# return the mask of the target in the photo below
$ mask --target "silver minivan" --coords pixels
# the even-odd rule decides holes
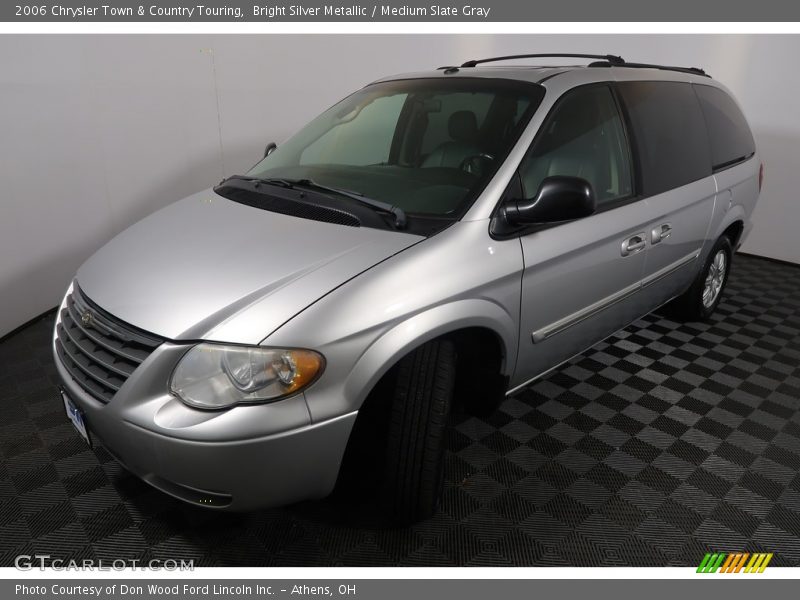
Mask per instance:
[[[160,490],[192,504],[220,510],[250,510],[327,496],[338,483],[358,482],[395,520],[409,522],[434,513],[443,482],[443,441],[451,409],[490,412],[500,400],[656,308],[666,304],[675,317],[697,320],[709,317],[720,301],[734,252],[748,232],[764,174],[747,121],[727,90],[699,69],[624,62],[619,56],[572,55],[504,56],[384,79],[364,87],[327,110],[279,147],[272,144],[249,172],[163,208],[120,234],[81,266],[58,311],[53,342],[67,415],[87,442],[99,441],[126,468]],[[560,57],[587,59],[579,66],[508,66],[508,59],[560,61]]]

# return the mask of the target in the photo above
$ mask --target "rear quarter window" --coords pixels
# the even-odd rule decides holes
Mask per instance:
[[[724,90],[711,86],[695,84],[694,88],[697,94],[706,122],[710,141],[712,168],[716,171],[732,166],[747,159],[755,153],[755,143],[747,121],[736,103]]]
[[[662,81],[629,81],[619,83],[618,88],[629,116],[640,169],[642,193],[649,196],[670,190],[711,175],[710,149],[704,117],[697,97],[690,83]]]

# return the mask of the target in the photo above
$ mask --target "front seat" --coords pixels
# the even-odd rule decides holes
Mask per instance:
[[[444,142],[435,148],[423,161],[422,167],[441,167],[458,168],[466,158],[482,153],[478,143],[478,137],[479,133],[476,115],[473,111],[463,110],[454,112],[448,119],[448,131],[451,141]]]
[[[576,106],[574,111],[562,111],[557,120],[549,125],[550,129],[537,145],[521,178],[526,196],[533,197],[543,180],[550,176],[570,176],[583,178],[591,184],[598,199],[602,199],[610,185],[608,174],[610,170],[608,152],[602,149],[609,146],[605,140],[604,125],[597,114],[583,107]]]

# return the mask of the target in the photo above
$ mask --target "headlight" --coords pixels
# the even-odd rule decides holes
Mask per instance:
[[[194,347],[185,354],[173,372],[170,382],[170,391],[189,405],[197,408],[216,409],[226,408],[242,403],[260,403],[277,400],[296,393],[314,381],[324,368],[324,358],[319,354],[310,350],[231,346],[203,343]]]

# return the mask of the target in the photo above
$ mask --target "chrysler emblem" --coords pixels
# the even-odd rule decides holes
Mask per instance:
[[[82,314],[81,319],[82,324],[87,327],[91,326],[94,318],[92,313],[91,312],[87,310]]]

